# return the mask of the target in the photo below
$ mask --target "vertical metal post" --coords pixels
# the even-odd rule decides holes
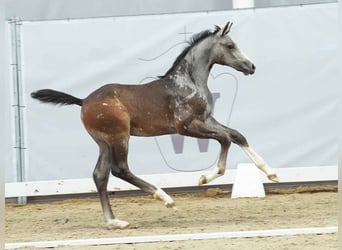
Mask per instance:
[[[0,161],[0,165],[2,166],[0,170],[0,184],[1,182],[0,191],[0,249],[4,245],[5,239],[5,220],[4,216],[5,212],[5,185],[3,185],[5,179],[4,174],[5,174],[4,167],[5,160],[4,154],[6,154],[6,129],[8,122],[6,119],[6,111],[3,112],[1,110],[0,118],[2,121],[0,125],[0,136],[3,140],[0,146],[0,153],[2,157]],[[0,54],[3,55],[0,59],[0,81],[5,84],[2,84],[2,91],[7,94],[7,86],[5,64],[5,57],[6,53],[5,48],[5,1],[0,0]],[[6,103],[5,98],[1,98],[0,103],[2,107],[6,107]]]
[[[15,141],[14,148],[16,152],[16,158],[17,180],[19,182],[24,182],[26,179],[25,167],[26,163],[25,156],[25,149],[24,118],[24,107],[25,109],[23,98],[22,70],[21,53],[21,28],[22,22],[18,19],[10,19],[11,29],[12,57],[12,62],[13,88],[13,102],[12,106],[14,110],[15,137]],[[23,204],[27,203],[27,197],[18,197],[18,203]]]

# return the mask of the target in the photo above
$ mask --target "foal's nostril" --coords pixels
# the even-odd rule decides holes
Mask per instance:
[[[256,68],[254,64],[252,64],[252,69],[255,70]]]

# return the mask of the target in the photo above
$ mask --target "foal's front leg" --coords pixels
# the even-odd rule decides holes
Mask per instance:
[[[209,117],[206,121],[197,120],[193,120],[189,125],[185,126],[179,126],[180,129],[177,131],[181,134],[188,136],[200,138],[214,139],[218,141],[221,145],[221,149],[219,159],[217,166],[213,172],[205,175],[202,175],[199,180],[199,185],[203,185],[208,183],[221,176],[224,175],[226,168],[226,163],[228,152],[231,142],[223,128],[220,125],[213,117]]]
[[[245,146],[247,147],[242,147],[242,148],[253,162],[261,171],[265,173],[269,180],[273,181],[274,182],[279,182],[279,180],[274,170],[270,167],[268,165],[263,158],[254,151],[250,146]]]
[[[253,162],[259,169],[265,173],[269,180],[276,182],[279,181],[277,176],[274,170],[270,167],[268,165],[261,156],[256,153],[249,145],[246,139],[242,134],[235,130],[227,127],[219,123],[213,118],[209,117],[205,122],[194,120],[187,128],[186,132],[184,134],[196,137],[217,139],[221,144],[221,150],[219,159],[217,167],[213,172],[205,175],[202,175],[199,181],[199,185],[206,184],[221,176],[225,173],[226,165],[226,161],[230,144],[232,142],[240,146],[246,153]]]
[[[217,166],[214,171],[208,174],[204,175],[203,175],[200,177],[198,185],[202,185],[206,184],[223,175],[224,175],[226,168],[226,162],[229,148],[231,143],[227,139],[227,142],[223,143],[221,143],[221,149],[218,164],[217,162]]]
[[[246,139],[243,135],[236,130],[221,125],[224,130],[225,130],[232,142],[240,146],[245,152],[252,161],[261,171],[265,173],[269,180],[274,181],[272,182],[277,182],[279,181],[277,176],[274,170],[270,167],[268,165],[263,158],[259,155],[251,148]]]

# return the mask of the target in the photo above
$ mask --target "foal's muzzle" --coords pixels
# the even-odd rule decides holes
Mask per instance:
[[[242,70],[241,71],[246,75],[254,74],[256,69],[255,65],[250,61],[245,61],[242,66]]]

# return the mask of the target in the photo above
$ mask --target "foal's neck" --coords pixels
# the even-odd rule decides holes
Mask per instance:
[[[207,83],[210,71],[213,65],[211,58],[211,46],[209,46],[209,42],[203,41],[194,47],[189,51],[173,73],[173,75],[176,79],[179,78],[186,79],[190,82],[187,84],[192,84],[199,88],[207,88]]]

